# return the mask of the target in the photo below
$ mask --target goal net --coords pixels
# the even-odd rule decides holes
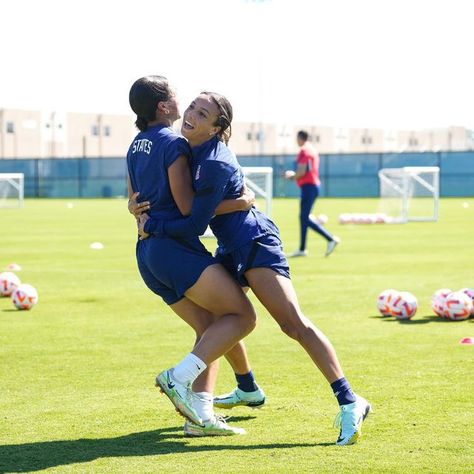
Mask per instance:
[[[402,168],[388,168],[382,169],[378,172],[380,188],[380,193],[379,212],[384,213],[388,218],[388,222],[399,223],[403,223],[411,221],[437,221],[438,217],[439,203],[439,167],[404,167]]]
[[[270,216],[272,209],[273,187],[273,167],[242,167],[243,170],[247,187],[252,190],[255,194],[258,208],[263,211],[266,215]]]
[[[273,167],[244,167],[242,168],[245,178],[246,186],[255,193],[256,203],[256,207],[270,217],[272,209],[273,187]],[[209,227],[208,227],[203,235],[205,237],[213,237],[213,234]]]
[[[0,173],[0,208],[22,207],[24,198],[24,177],[23,173]]]

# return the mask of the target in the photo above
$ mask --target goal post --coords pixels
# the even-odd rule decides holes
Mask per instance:
[[[24,173],[0,173],[0,208],[12,208],[17,207],[19,208],[23,206],[24,196]]]
[[[389,222],[398,223],[403,223],[411,221],[437,221],[439,210],[439,167],[414,167],[392,168],[385,168],[380,170],[378,174],[379,178],[380,194],[379,211],[385,214],[389,217]]]
[[[255,193],[256,199],[260,205],[259,207],[264,211],[266,215],[270,216],[272,210],[273,188],[273,167],[242,167],[245,178],[246,185]]]

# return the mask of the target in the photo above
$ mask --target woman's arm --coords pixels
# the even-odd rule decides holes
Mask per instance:
[[[295,171],[289,170],[285,171],[285,178],[291,180],[297,180],[304,176],[306,174],[307,170],[307,164],[297,164],[296,173]]]
[[[138,203],[137,199],[140,193],[136,192],[134,193],[132,188],[131,181],[129,175],[127,175],[127,179],[128,197],[129,197],[128,204],[128,208],[129,212],[137,218],[143,213],[150,209],[150,205],[149,201],[145,201]]]
[[[225,192],[226,185],[232,172],[224,164],[217,162],[210,162],[206,164],[206,171],[199,181],[199,185],[192,202],[192,211],[188,217],[171,220],[162,221],[155,218],[143,219],[142,224],[142,229],[145,234],[154,234],[158,236],[167,235],[175,237],[189,237],[202,235],[206,229],[210,221],[215,214],[215,210],[222,200]]]
[[[188,161],[185,155],[180,155],[168,169],[168,174],[171,191],[173,198],[182,214],[186,216],[190,215],[194,196],[191,173],[189,168]]]
[[[242,188],[240,197],[235,199],[231,199],[223,200],[217,207],[215,211],[215,215],[221,215],[230,213],[234,212],[243,211],[249,210],[255,203],[255,193],[245,185]]]

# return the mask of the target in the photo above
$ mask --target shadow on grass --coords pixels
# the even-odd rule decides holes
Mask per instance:
[[[223,417],[227,420],[231,420],[233,422],[238,422],[251,420],[257,418],[257,416],[250,415],[244,416],[236,416],[229,414],[230,415],[226,415]]]
[[[457,321],[446,319],[433,315],[427,315],[419,317],[415,317],[411,319],[397,319],[393,317],[389,316],[383,316],[377,315],[379,316],[369,316],[372,318],[381,320],[385,322],[395,322],[401,324],[411,325],[415,325],[431,323],[436,323],[449,324],[466,321],[467,320],[461,320]],[[470,319],[471,323],[474,319]]]
[[[236,451],[245,450],[266,450],[285,449],[299,447],[331,446],[335,443],[277,443],[246,445],[227,443],[223,445],[196,445],[190,444],[191,439],[183,436],[181,427],[172,427],[135,433],[113,438],[49,441],[0,446],[0,473],[25,472],[37,471],[50,468],[72,464],[90,462],[98,458],[136,456],[152,456],[170,454],[232,450]]]

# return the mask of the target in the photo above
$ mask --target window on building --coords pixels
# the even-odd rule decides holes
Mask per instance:
[[[98,125],[92,125],[91,130],[91,134],[94,136],[98,136],[99,134],[99,129]]]
[[[251,132],[247,132],[247,140],[250,141],[252,140],[252,134]]]
[[[409,140],[409,146],[417,146],[418,144],[418,139],[413,137],[410,137]]]
[[[319,143],[320,141],[320,137],[319,135],[315,135],[313,138],[313,140],[315,143]]]
[[[6,122],[6,133],[15,133],[15,131],[14,122],[8,121],[10,122]]]
[[[111,134],[110,126],[105,126],[104,129],[104,136],[110,136]]]
[[[58,129],[62,129],[63,127],[63,126],[60,122],[57,126]]]

